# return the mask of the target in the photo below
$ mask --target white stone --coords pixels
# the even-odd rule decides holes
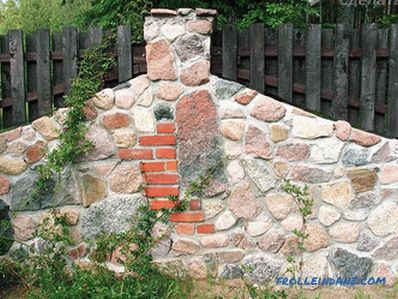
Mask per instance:
[[[317,254],[313,254],[307,255],[304,257],[304,261],[302,271],[303,271],[302,276],[303,277],[329,277],[328,268],[328,261],[325,255],[321,253]],[[319,286],[308,286],[308,288],[313,289],[317,288]]]
[[[252,236],[257,236],[261,235],[267,231],[272,225],[272,220],[270,219],[267,220],[269,221],[258,221],[248,222],[246,229],[247,233]]]
[[[238,182],[239,181],[245,177],[245,173],[243,168],[239,161],[235,160],[234,160],[230,162],[227,168],[227,171],[230,176],[232,181],[234,182]]]
[[[288,194],[278,193],[276,194],[268,194],[265,198],[265,202],[269,210],[274,217],[274,218],[278,220],[282,220],[286,218],[289,213],[294,205],[294,201],[292,197]]]
[[[216,230],[226,230],[232,227],[236,222],[236,218],[232,212],[228,210],[221,214],[217,220],[216,219],[215,226]]]
[[[148,88],[147,88],[139,98],[138,101],[138,105],[145,107],[147,107],[151,106],[153,101],[153,97],[152,88],[150,87]]]
[[[242,143],[240,142],[236,142],[229,140],[225,140],[224,144],[225,152],[225,153],[228,158],[235,158],[241,155],[242,153]]]
[[[185,33],[185,29],[183,25],[175,24],[166,24],[161,27],[161,34],[171,42],[175,40],[178,36],[182,35]]]
[[[293,137],[308,139],[314,139],[320,137],[324,137],[331,136],[333,132],[333,123],[330,121],[318,118],[311,118],[298,116],[293,119],[293,128],[292,133]]]
[[[97,93],[92,99],[93,102],[95,106],[104,110],[108,110],[108,109],[112,108],[115,99],[115,95],[112,89],[108,88]]]
[[[153,20],[150,20],[145,22],[144,31],[144,38],[146,41],[150,41],[155,38],[159,35],[159,27],[157,22]]]
[[[205,214],[206,220],[211,219],[215,217],[224,210],[225,206],[224,202],[220,200],[213,201],[207,200],[206,200],[202,202],[202,208]]]
[[[295,214],[290,214],[288,217],[281,222],[282,227],[288,231],[301,230],[303,226],[303,218],[301,215]]]
[[[398,233],[398,205],[393,202],[384,202],[373,210],[368,218],[367,222],[370,229],[375,235],[380,236],[386,236],[392,233]]]
[[[140,132],[151,133],[155,131],[155,121],[153,117],[152,111],[150,109],[146,109],[141,107],[135,107],[133,111],[135,127]]]
[[[130,87],[133,91],[137,99],[146,89],[147,89],[150,84],[150,80],[148,79],[147,75],[141,75],[129,81]]]
[[[329,234],[334,241],[345,243],[352,243],[356,241],[357,240],[362,229],[362,224],[357,223],[353,222],[338,222],[329,229]]]
[[[221,101],[220,106],[218,111],[221,119],[236,118],[245,118],[245,114],[242,108],[242,106],[235,102],[231,101]]]
[[[339,140],[330,138],[322,139],[319,140],[311,146],[311,150],[310,159],[313,162],[320,164],[332,163],[336,163],[339,159],[343,148],[345,143]]]
[[[319,210],[318,214],[318,218],[321,223],[326,226],[329,226],[336,222],[340,217],[340,213],[335,209],[333,207],[322,205]]]
[[[134,104],[135,100],[135,96],[133,91],[129,88],[123,88],[125,89],[116,90],[115,93],[115,103],[117,107],[124,109],[128,109]]]

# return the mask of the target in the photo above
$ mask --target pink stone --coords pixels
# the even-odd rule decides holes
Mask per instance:
[[[84,114],[86,118],[86,120],[95,120],[98,115],[98,113],[92,100],[89,100],[85,102],[83,109]]]
[[[235,216],[239,218],[243,218],[249,220],[253,220],[261,213],[262,209],[256,198],[255,194],[251,190],[249,185],[245,182],[241,182],[235,189],[231,194],[229,199],[230,209],[235,215]]]
[[[344,121],[337,121],[334,125],[336,131],[336,135],[340,140],[345,141],[350,137],[352,128],[351,129],[351,125],[348,122]]]
[[[276,155],[284,158],[290,161],[306,160],[308,158],[309,154],[309,147],[307,144],[301,143],[288,143],[290,144],[286,144],[278,146]]]
[[[272,122],[280,120],[285,114],[286,109],[285,109],[283,105],[277,101],[269,97],[263,95],[259,95],[252,110],[251,115],[256,118],[269,122]]]
[[[184,89],[182,85],[172,82],[164,82],[156,89],[155,94],[156,97],[167,101],[174,101],[183,93]]]
[[[182,70],[181,73],[180,78],[181,82],[187,86],[196,86],[204,84],[208,82],[209,81],[210,69],[210,62],[207,60],[203,60],[198,62],[197,62],[187,68]]]
[[[360,130],[357,129],[353,129],[350,137],[350,141],[352,141],[360,145],[367,147],[374,145],[380,142],[381,141],[381,137],[374,134],[370,133]]]
[[[207,235],[200,238],[200,242],[203,247],[208,248],[219,248],[228,246],[229,242],[229,238],[228,235],[219,233],[220,234]]]
[[[126,127],[130,124],[131,120],[129,116],[126,114],[117,112],[112,114],[107,114],[103,117],[102,122],[105,127],[112,130],[115,129]]]
[[[0,176],[0,195],[4,195],[8,193],[9,191],[10,184],[9,180],[5,177],[4,176]]]
[[[259,246],[261,250],[266,251],[273,253],[277,253],[280,249],[282,246],[284,242],[284,235],[282,230],[281,230],[274,229],[269,231],[258,240],[258,246]]]
[[[204,258],[200,257],[195,257],[188,261],[187,265],[187,269],[190,276],[194,279],[205,279],[207,276],[207,266],[205,261]]]
[[[39,140],[34,144],[30,146],[29,147],[26,152],[26,161],[29,163],[34,163],[42,159],[45,154],[45,149],[46,143],[43,141]]]
[[[22,127],[18,127],[18,128],[11,130],[3,134],[8,142],[12,141],[20,137],[22,132]]]
[[[161,40],[156,42],[152,43],[146,45],[146,52],[147,70],[148,78],[151,80],[176,80],[177,76],[175,64],[175,59],[172,51],[167,41]]]
[[[257,91],[253,90],[247,90],[235,96],[235,101],[239,103],[240,104],[245,105],[249,104],[252,100],[258,93]]]
[[[321,168],[311,167],[301,165],[297,165],[292,168],[288,177],[295,181],[300,181],[310,183],[317,183],[326,182],[330,180],[333,175],[333,171],[327,171]]]
[[[187,255],[196,253],[199,249],[200,248],[199,244],[195,241],[187,239],[177,239],[179,240],[174,240],[174,241],[172,245],[172,249],[176,255]]]
[[[212,24],[210,21],[204,20],[200,20],[193,20],[188,22],[187,24],[188,30],[202,34],[210,34],[212,31]]]
[[[150,13],[152,14],[150,15],[156,15],[173,16],[177,16],[177,11],[171,9],[157,8],[153,8],[155,9],[151,9]]]
[[[131,193],[138,192],[141,184],[142,184],[142,178],[138,168],[134,165],[125,165],[121,164],[114,170],[109,180],[109,184],[110,188],[113,192],[120,193]]]
[[[267,160],[272,159],[272,149],[271,145],[268,141],[266,134],[258,128],[253,126],[250,126],[246,134],[245,141],[246,142],[245,149],[246,153],[254,157],[259,157]]]
[[[389,161],[394,159],[395,158],[392,154],[392,146],[389,144],[392,142],[388,141],[373,155],[372,160],[373,163],[381,163]]]
[[[29,240],[33,238],[37,228],[37,224],[30,216],[24,215],[18,215],[12,220],[12,224],[15,237],[19,240],[24,241],[25,241]]]
[[[216,16],[217,14],[217,10],[213,9],[196,8],[195,11],[196,16]]]
[[[396,164],[390,164],[392,165],[387,165],[383,168],[381,173],[380,180],[382,184],[389,184],[393,183],[398,182],[398,165]]]

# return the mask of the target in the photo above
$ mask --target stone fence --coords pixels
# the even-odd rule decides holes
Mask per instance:
[[[205,278],[210,271],[225,279],[240,278],[245,265],[253,270],[246,274],[255,282],[263,283],[271,280],[286,268],[286,257],[295,254],[297,239],[291,230],[301,229],[303,222],[294,199],[279,188],[286,178],[299,185],[307,185],[315,204],[307,230],[304,276],[386,276],[388,284],[392,285],[398,273],[398,142],[352,128],[347,122],[326,120],[248,89],[239,84],[210,75],[210,38],[215,10],[183,9],[176,10],[154,9],[146,19],[145,32],[148,73],[112,89],[105,89],[85,104],[88,129],[87,137],[96,147],[78,163],[64,170],[59,180],[54,180],[54,189],[33,202],[30,197],[36,177],[34,170],[45,158],[43,148],[55,148],[66,110],[61,108],[53,117],[43,117],[26,126],[2,134],[0,141],[0,169],[1,217],[9,208],[15,239],[35,245],[40,241],[34,237],[38,224],[50,207],[57,207],[65,215],[79,246],[71,249],[71,259],[89,261],[85,240],[93,238],[101,232],[119,232],[127,229],[131,217],[139,205],[148,201],[152,209],[170,208],[175,204],[167,197],[181,195],[189,182],[201,175],[217,161],[226,160],[225,166],[199,197],[190,199],[190,210],[171,214],[169,225],[159,225],[155,233],[165,236],[152,253],[156,263],[179,265],[195,278]],[[113,255],[107,266],[119,270],[116,260]],[[9,253],[21,245],[15,243]]]

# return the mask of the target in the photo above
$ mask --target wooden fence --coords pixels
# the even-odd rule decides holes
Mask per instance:
[[[253,24],[250,29],[238,31],[231,25],[225,26],[222,31],[213,36],[212,61],[212,72],[225,78],[238,81],[259,91],[333,119],[347,120],[354,126],[391,137],[398,137],[398,38],[397,33],[398,23],[387,29],[379,29],[373,24],[364,25],[361,30],[348,28],[344,25],[338,24],[335,29],[324,29],[318,24],[311,25],[305,30],[298,30],[289,25],[284,25],[275,30],[264,28],[263,24]]]
[[[264,93],[331,118],[347,120],[355,126],[392,137],[398,137],[398,25],[394,25],[387,29],[379,29],[372,25],[366,25],[360,30],[347,28],[343,25],[337,25],[335,29],[322,29],[320,25],[311,25],[305,30],[298,30],[289,25],[284,25],[277,30],[266,28],[261,24],[253,24],[250,29],[239,31],[229,24],[220,31],[214,32],[212,40],[212,73],[228,79],[235,80]],[[63,97],[70,90],[71,82],[78,72],[78,63],[88,46],[101,42],[103,33],[101,28],[94,28],[86,32],[80,32],[75,28],[69,27],[58,33],[50,34],[48,30],[41,30],[34,34],[24,37],[21,31],[12,31],[6,36],[0,37],[1,121],[1,127],[5,128],[34,120],[38,117],[50,113],[52,109],[64,106]],[[117,41],[111,50],[117,58],[117,65],[107,74],[105,86],[114,86],[118,83],[146,72],[144,45],[130,46],[131,33],[129,27],[119,26],[117,32]]]

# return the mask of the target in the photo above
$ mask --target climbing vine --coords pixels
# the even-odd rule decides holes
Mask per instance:
[[[36,170],[40,177],[36,182],[34,191],[32,195],[34,200],[41,197],[44,194],[49,191],[54,173],[59,175],[66,165],[77,161],[78,158],[85,154],[92,148],[92,144],[84,138],[87,131],[86,120],[84,109],[85,102],[89,99],[92,98],[101,86],[104,76],[114,62],[114,59],[107,50],[114,36],[111,32],[104,40],[102,44],[91,47],[85,51],[84,56],[80,64],[78,77],[73,81],[70,94],[64,98],[68,108],[62,130],[59,137],[59,143],[57,147],[47,154],[47,162],[38,166]]]

